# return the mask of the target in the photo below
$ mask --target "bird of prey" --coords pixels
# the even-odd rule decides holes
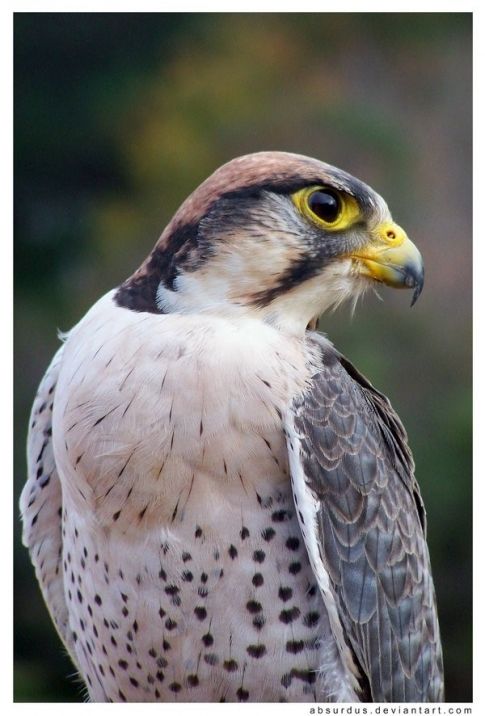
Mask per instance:
[[[24,536],[49,611],[92,701],[221,701],[422,702],[443,700],[442,657],[433,583],[426,540],[425,513],[404,428],[390,404],[323,335],[312,329],[316,317],[347,299],[355,300],[375,282],[412,289],[415,301],[423,286],[423,264],[418,250],[392,218],[384,200],[368,186],[347,173],[315,159],[282,152],[261,152],[231,160],[200,185],[179,208],[146,260],[130,278],[100,299],[65,337],[43,379],[33,406],[28,439],[28,479],[21,498]]]

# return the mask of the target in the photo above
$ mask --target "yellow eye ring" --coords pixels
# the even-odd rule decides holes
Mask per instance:
[[[291,196],[293,201],[301,213],[322,228],[333,230],[340,230],[348,227],[359,217],[360,211],[356,200],[348,194],[323,186],[310,186],[300,190]]]

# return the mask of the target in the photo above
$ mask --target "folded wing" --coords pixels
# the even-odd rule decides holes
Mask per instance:
[[[320,358],[308,389],[295,400],[287,419],[288,447],[295,500],[307,548],[326,603],[335,613],[334,632],[343,656],[357,675],[362,697],[378,702],[433,702],[443,700],[442,657],[434,590],[425,535],[425,516],[405,431],[387,399],[377,391],[326,340],[311,338]]]

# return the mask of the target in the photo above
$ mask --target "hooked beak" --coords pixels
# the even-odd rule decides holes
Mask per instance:
[[[358,273],[395,288],[410,288],[414,289],[411,306],[415,304],[422,290],[424,282],[424,265],[420,252],[407,236],[403,229],[393,222],[389,222],[380,225],[372,234],[371,242],[351,255],[353,261]]]

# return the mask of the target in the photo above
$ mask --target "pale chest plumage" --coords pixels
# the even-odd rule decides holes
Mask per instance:
[[[78,661],[95,700],[298,700],[355,699],[340,663],[294,511],[281,416],[307,376],[309,358],[300,343],[284,337],[260,322],[184,316],[138,314],[113,306],[110,293],[99,301],[67,338],[56,394],[53,421],[54,449],[63,491],[65,588]]]

